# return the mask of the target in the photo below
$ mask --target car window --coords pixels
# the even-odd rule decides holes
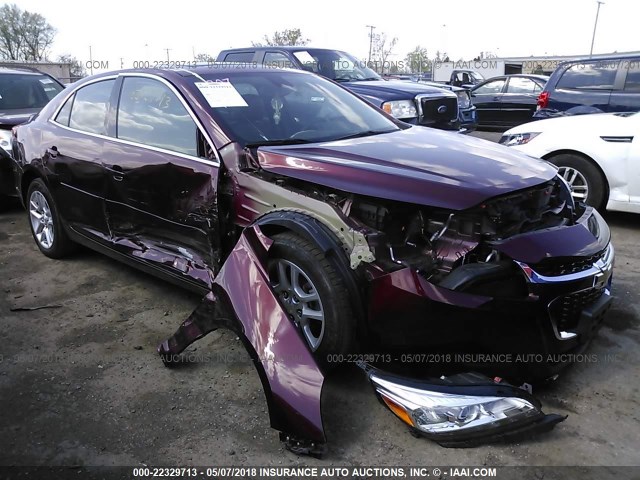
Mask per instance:
[[[196,156],[198,143],[197,134],[198,129],[194,121],[182,103],[169,87],[159,81],[149,78],[129,77],[124,79],[119,102],[117,117],[117,138],[185,154]]]
[[[69,127],[70,115],[72,106],[75,95],[71,95],[66,101],[64,105],[60,110],[58,114],[55,119],[56,122]]]
[[[292,62],[288,58],[285,54],[278,52],[266,52],[263,62],[264,65],[274,68],[292,68],[293,66]]]
[[[226,54],[225,59],[224,57],[224,62],[232,62],[245,63],[252,62],[254,56],[254,52],[250,51],[248,52],[235,52]]]
[[[483,94],[500,93],[502,90],[505,83],[505,79],[498,79],[500,80],[491,81],[473,90],[474,94]]]
[[[507,93],[526,94],[532,94],[537,92],[541,90],[538,84],[531,80],[527,78],[521,77],[513,77],[509,79],[507,89]]]
[[[612,89],[614,84],[615,79],[619,62],[603,61],[602,62],[580,63],[573,65],[566,70],[558,82],[557,88],[576,89]]]
[[[640,59],[628,63],[629,65],[627,75],[624,88],[625,91],[636,92],[640,92]]]
[[[114,78],[90,84],[81,88],[75,93],[75,99],[72,106],[69,121],[69,127],[88,132],[99,134],[106,135],[106,129],[105,124],[111,92],[115,82]]]
[[[293,52],[302,65],[304,70],[310,71],[339,82],[352,81],[379,80],[381,77],[363,62],[352,56],[347,53],[333,50],[315,49],[308,49]]]
[[[264,71],[245,71],[217,73],[201,73],[204,78],[220,88],[224,93],[211,92],[208,101],[214,116],[230,138],[242,144],[261,144],[273,142],[312,142],[334,140],[355,135],[368,135],[400,129],[394,122],[367,102],[320,76],[299,72],[264,69]],[[196,83],[203,92],[207,86]]]
[[[0,74],[0,110],[37,109],[41,109],[64,88],[61,85],[48,76],[44,75],[24,74]]]

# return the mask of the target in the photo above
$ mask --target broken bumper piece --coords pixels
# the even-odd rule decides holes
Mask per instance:
[[[386,373],[376,369],[364,367],[380,401],[410,427],[412,434],[430,439],[445,447],[471,447],[483,444],[504,441],[516,441],[534,434],[548,431],[567,417],[554,414],[543,414],[539,401],[523,389],[476,374],[462,374],[431,381],[417,380]]]

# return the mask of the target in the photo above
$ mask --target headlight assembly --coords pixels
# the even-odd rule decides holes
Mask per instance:
[[[10,130],[8,130],[0,129],[0,148],[4,149],[10,156],[12,151],[11,142],[11,137],[12,135]]]
[[[471,102],[470,97],[468,91],[464,90],[459,91],[455,92],[458,97],[458,100],[459,108],[464,109],[468,108],[471,106]]]
[[[540,132],[533,132],[529,133],[522,133],[506,135],[503,135],[498,143],[508,146],[513,146],[522,145],[528,143],[540,134]]]
[[[413,100],[401,100],[397,101],[390,101],[386,102],[382,105],[382,109],[386,112],[397,118],[401,119],[416,118],[418,114],[416,106]]]
[[[550,430],[553,426],[567,418],[559,415],[545,415],[540,408],[540,404],[535,398],[525,391],[505,383],[496,383],[485,377],[477,375],[463,375],[464,382],[456,384],[443,382],[439,384],[402,378],[373,369],[368,372],[369,378],[380,400],[414,432],[434,440],[445,446],[467,446],[499,440],[521,434]]]

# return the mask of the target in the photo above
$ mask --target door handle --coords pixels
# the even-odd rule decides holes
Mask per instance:
[[[124,173],[122,167],[118,165],[113,165],[109,166],[106,166],[107,170],[109,170],[112,174],[114,180],[118,181],[122,181],[124,177]]]
[[[56,146],[52,146],[48,148],[47,149],[46,151],[50,158],[56,158],[58,155],[58,150]]]

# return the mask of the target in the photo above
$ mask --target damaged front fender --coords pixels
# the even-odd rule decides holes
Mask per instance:
[[[166,365],[170,366],[187,346],[219,327],[229,328],[238,334],[253,360],[264,387],[272,428],[279,430],[287,448],[296,453],[319,456],[327,450],[321,411],[321,397],[325,377],[302,337],[279,303],[271,288],[266,267],[271,240],[263,234],[258,225],[246,228],[216,278],[211,293],[206,296],[201,304],[179,328],[174,335],[159,346],[158,351]],[[457,375],[454,379],[427,382],[400,377],[363,365],[379,399],[416,432],[447,446],[469,446],[549,430],[565,417],[543,414],[538,401],[524,391],[505,383],[498,384],[485,377],[474,375]]]

